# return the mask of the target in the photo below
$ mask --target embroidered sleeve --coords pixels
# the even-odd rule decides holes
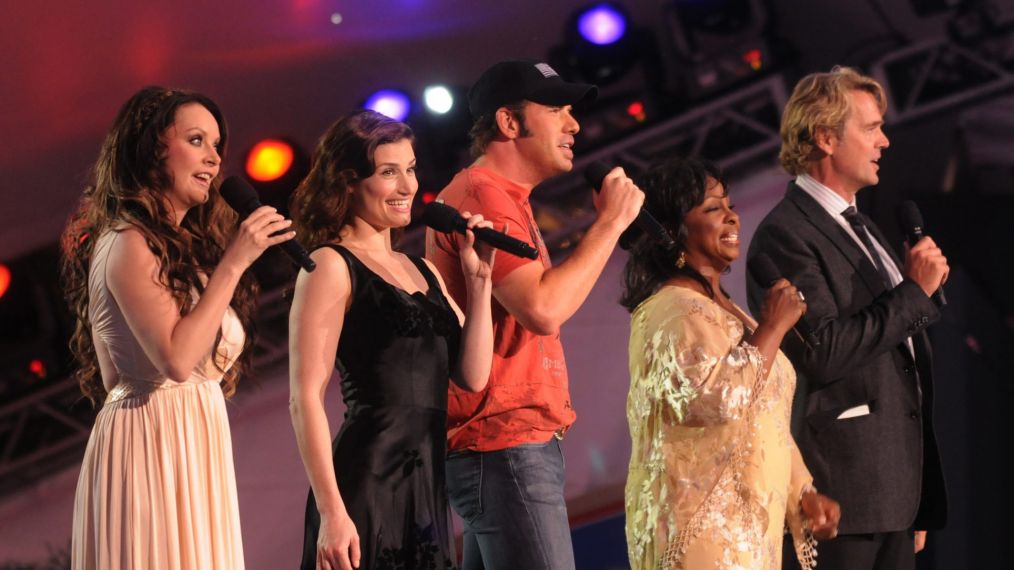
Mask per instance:
[[[674,413],[677,422],[686,426],[703,426],[739,420],[753,401],[753,390],[764,366],[763,358],[756,348],[742,341],[743,333],[740,322],[710,310],[700,302],[689,301],[686,314],[678,312],[661,322],[644,347],[645,379],[648,385],[657,387]]]
[[[792,461],[790,481],[787,497],[788,501],[786,505],[786,526],[793,539],[794,547],[798,561],[804,570],[810,570],[816,566],[816,541],[811,532],[801,508],[801,500],[803,493],[812,489],[812,483],[813,479],[803,461],[797,446],[792,442]]]
[[[672,557],[672,546],[680,543],[681,524],[688,526],[729,462],[728,451],[735,447],[730,431],[719,428],[742,418],[753,402],[759,379],[763,377],[764,361],[756,348],[742,342],[742,323],[700,300],[675,296],[655,304],[645,304],[634,313],[631,326],[630,353],[631,385],[626,409],[633,444],[626,493],[627,539],[631,568],[656,570],[663,561]]]

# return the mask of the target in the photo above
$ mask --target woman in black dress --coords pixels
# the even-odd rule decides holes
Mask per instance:
[[[453,303],[434,267],[421,258],[401,254],[392,249],[392,230],[410,223],[412,200],[418,188],[411,131],[406,125],[365,109],[344,117],[331,126],[317,146],[311,171],[293,196],[293,217],[299,238],[310,247],[318,269],[298,276],[290,318],[290,405],[299,448],[312,487],[307,506],[302,569],[451,568],[455,562],[444,480],[448,379],[473,392],[485,387],[491,363],[493,338],[490,310],[492,249],[475,247],[471,231],[462,250],[462,270],[468,278],[468,299],[464,313]],[[328,445],[330,431],[324,409],[325,388],[337,365],[347,413],[331,450]],[[465,215],[469,227],[491,226],[480,217]]]

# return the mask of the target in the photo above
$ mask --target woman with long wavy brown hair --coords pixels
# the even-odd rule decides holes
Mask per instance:
[[[75,500],[72,551],[73,568],[243,568],[243,559],[231,441],[223,396],[233,394],[241,367],[235,362],[251,343],[249,335],[254,285],[245,271],[264,249],[293,237],[288,221],[267,206],[254,211],[236,230],[236,216],[224,203],[216,190],[228,131],[219,107],[204,94],[147,86],[123,105],[101,148],[90,185],[63,235],[63,276],[68,299],[78,320],[71,347],[81,366],[77,374],[84,395],[101,407],[85,452]]]

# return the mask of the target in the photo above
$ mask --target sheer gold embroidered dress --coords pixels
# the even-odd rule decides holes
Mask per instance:
[[[667,285],[637,307],[632,316],[629,350],[631,385],[626,408],[633,443],[625,496],[628,551],[632,569],[780,569],[783,531],[788,524],[803,568],[813,568],[813,539],[803,532],[799,501],[802,490],[812,482],[788,429],[796,374],[786,358],[780,351],[767,378],[763,378],[764,361],[757,349],[743,341],[744,329],[742,322],[706,297],[686,288]]]

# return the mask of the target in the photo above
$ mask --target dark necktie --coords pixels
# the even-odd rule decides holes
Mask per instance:
[[[891,277],[886,268],[882,259],[873,243],[873,239],[868,230],[862,214],[860,214],[854,206],[850,206],[840,214],[844,217],[868,251],[873,262],[884,283],[885,288],[889,290],[893,288]]]

